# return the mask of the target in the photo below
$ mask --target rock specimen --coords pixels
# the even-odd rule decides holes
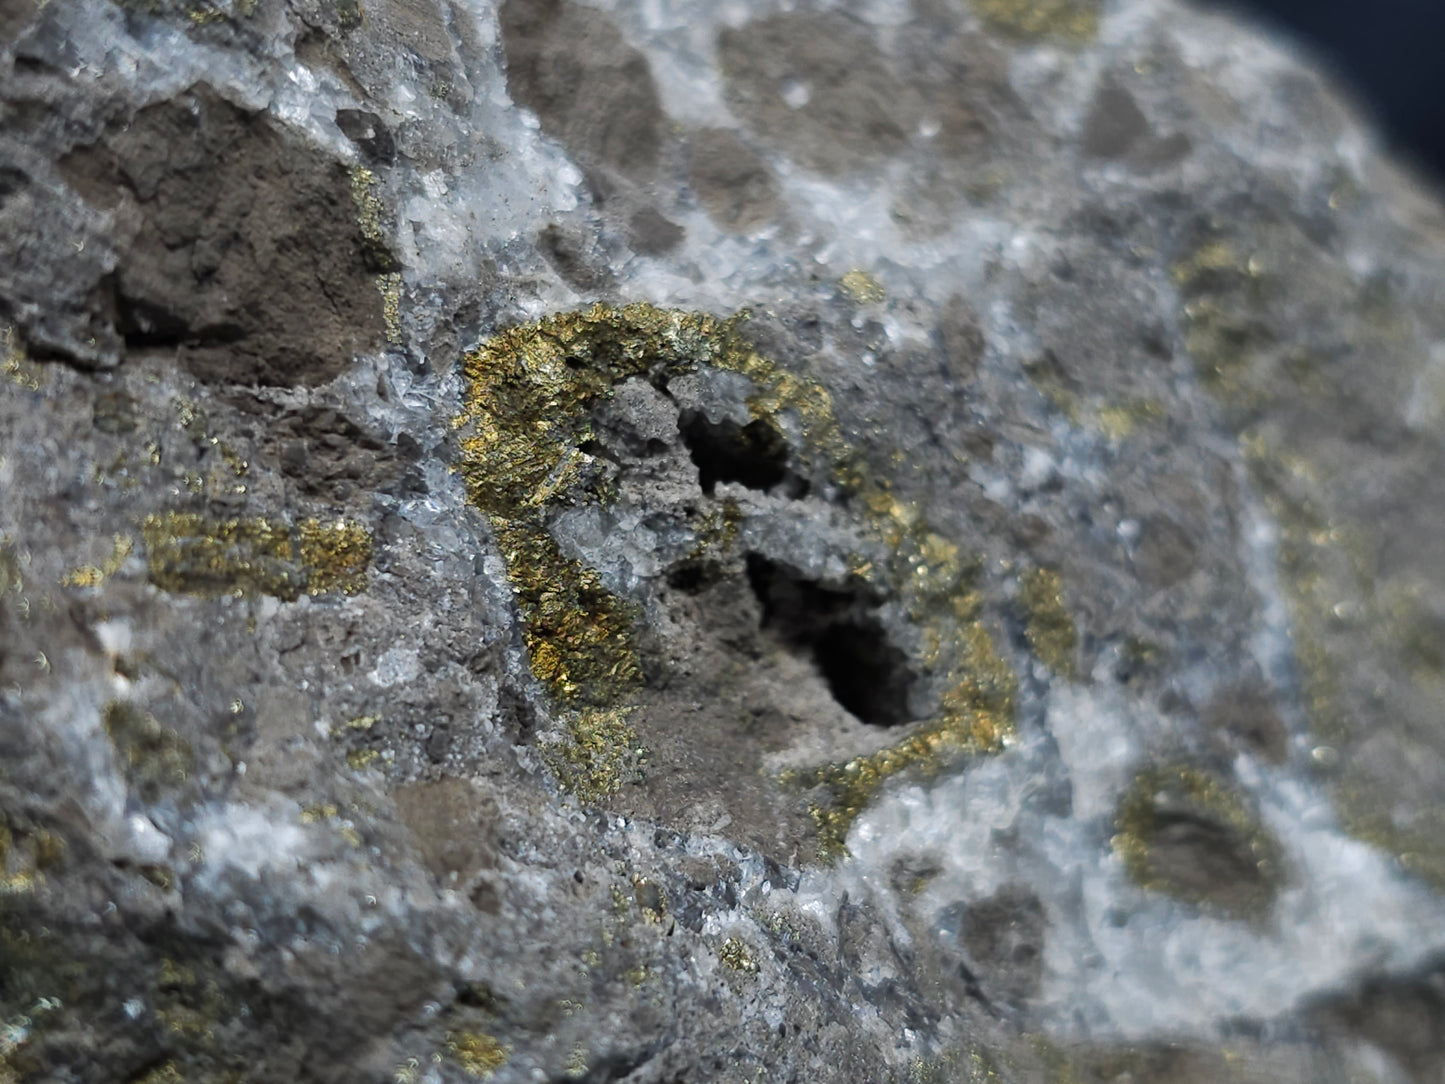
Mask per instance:
[[[1445,212],[1394,167],[1318,77],[1242,27],[1159,0],[855,0],[794,4],[611,0],[22,0],[0,21],[0,1082],[533,1081],[1439,1081],[1445,1045]]]

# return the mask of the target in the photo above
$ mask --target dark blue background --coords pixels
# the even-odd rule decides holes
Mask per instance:
[[[1445,184],[1445,0],[1207,0],[1204,6],[1235,9],[1276,26],[1334,69],[1356,102],[1372,114],[1394,151],[1433,176],[1437,185]]]

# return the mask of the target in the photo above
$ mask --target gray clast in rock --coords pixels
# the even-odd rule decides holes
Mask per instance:
[[[0,1084],[631,1082],[1441,1082],[1445,1024],[1445,210],[1307,64],[1245,25],[1163,0],[20,0],[0,23]]]

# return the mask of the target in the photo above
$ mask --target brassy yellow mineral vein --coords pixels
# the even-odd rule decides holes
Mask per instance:
[[[175,511],[147,516],[141,525],[151,582],[166,591],[207,596],[266,594],[291,602],[303,594],[316,595],[337,591],[352,595],[364,589],[372,552],[372,538],[362,525],[345,520],[329,523],[310,518],[294,526],[263,517],[212,519],[199,514]]]
[[[592,436],[591,413],[622,381],[638,375],[667,376],[708,364],[737,368],[745,350],[732,321],[635,304],[616,310],[597,305],[586,311],[558,314],[502,332],[465,357],[466,399],[453,424],[461,430],[461,468],[472,502],[491,517],[520,606],[533,672],[561,703],[617,704],[641,683],[641,670],[633,635],[634,607],[605,590],[597,573],[565,555],[546,531],[543,516],[548,504],[607,498],[606,481],[582,448]]]

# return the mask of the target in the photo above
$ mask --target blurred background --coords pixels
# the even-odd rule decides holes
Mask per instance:
[[[1369,111],[1398,156],[1410,159],[1440,187],[1445,187],[1445,0],[1205,0],[1204,6],[1236,10],[1273,24],[1332,67],[1360,106]]]

